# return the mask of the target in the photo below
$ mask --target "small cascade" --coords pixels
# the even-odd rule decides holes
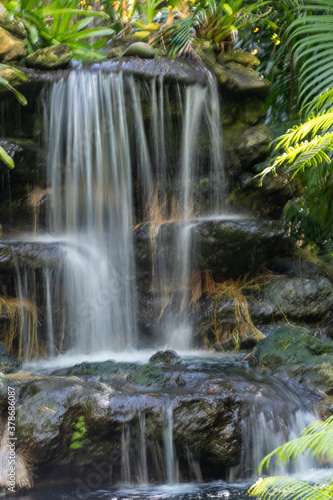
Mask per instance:
[[[122,430],[121,443],[121,484],[126,486],[130,486],[132,482],[131,469],[130,451],[131,441],[131,433],[130,428],[125,423]]]
[[[163,436],[165,455],[166,471],[167,483],[171,485],[178,483],[179,477],[177,460],[174,446],[173,435],[173,407],[168,400],[164,409]]]
[[[148,472],[147,455],[146,435],[146,431],[145,412],[139,412],[139,418],[140,440],[140,464],[139,483],[144,486],[149,484]]]
[[[242,450],[240,464],[229,471],[229,481],[257,478],[257,468],[261,461],[267,454],[288,441],[297,438],[315,417],[310,413],[306,404],[293,388],[278,380],[274,381],[267,379],[266,383],[253,384],[249,391],[247,405],[243,410],[243,416],[241,422],[242,444]],[[265,472],[271,475],[285,475],[304,472],[316,466],[315,460],[310,456],[305,456],[287,465],[282,462],[278,463],[275,457],[272,458],[269,470]]]

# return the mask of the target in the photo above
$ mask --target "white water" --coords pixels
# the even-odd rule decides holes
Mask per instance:
[[[160,78],[141,83],[131,77],[78,70],[70,73],[67,79],[54,83],[45,99],[44,116],[48,155],[48,178],[51,201],[49,223],[50,241],[61,242],[62,257],[53,270],[47,265],[41,270],[42,276],[26,280],[26,269],[17,268],[18,292],[21,299],[38,300],[30,288],[33,280],[42,280],[44,289],[43,305],[45,312],[41,328],[45,333],[46,352],[51,357],[66,349],[79,355],[110,351],[114,353],[138,348],[138,331],[136,315],[136,276],[133,241],[133,229],[136,223],[148,222],[152,228],[151,235],[153,289],[167,308],[166,313],[162,309],[158,344],[184,350],[191,348],[192,331],[189,310],[189,287],[193,262],[192,233],[193,221],[222,211],[224,196],[224,178],[222,160],[218,94],[214,81],[207,88],[196,85],[185,87],[176,85],[171,90]],[[159,226],[171,221],[177,222],[168,237],[172,242],[175,259],[172,266],[163,252],[164,238],[160,236]],[[208,180],[205,206],[198,205],[195,186],[204,174]],[[203,166],[201,137],[204,131],[209,150]],[[177,111],[171,112],[171,98]]]

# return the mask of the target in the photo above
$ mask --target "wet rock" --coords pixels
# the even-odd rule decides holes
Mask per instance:
[[[0,2],[0,26],[15,36],[22,39],[27,38],[28,35],[26,30],[22,22],[18,21],[18,19],[14,18],[11,20],[8,19],[8,15],[7,10]]]
[[[266,303],[272,307],[274,314],[278,316],[282,315],[290,319],[300,320],[311,319],[319,319],[332,309],[333,303],[333,288],[330,282],[325,278],[310,279],[300,278],[281,278],[273,281],[265,287],[263,299]]]
[[[147,79],[155,77],[162,77],[165,82],[177,82],[187,84],[193,84],[197,83],[201,85],[206,85],[208,81],[208,74],[206,68],[202,65],[195,65],[190,62],[185,60],[165,58],[155,59],[144,59],[137,57],[126,57],[118,59],[107,59],[97,64],[92,64],[90,67],[92,71],[101,69],[105,71],[120,72],[139,78]]]
[[[217,278],[237,278],[249,273],[255,273],[266,261],[273,254],[289,253],[291,246],[291,242],[281,224],[273,221],[259,220],[248,220],[246,221],[212,221],[199,224],[193,229],[195,237],[198,243],[198,251],[197,260],[199,269],[209,269]]]
[[[26,63],[28,67],[40,69],[55,69],[64,68],[68,66],[72,58],[72,54],[69,46],[65,44],[56,45],[42,49],[37,50],[26,58]]]
[[[0,271],[14,270],[16,266],[26,266],[31,269],[40,269],[47,266],[54,267],[58,264],[66,250],[65,245],[60,242],[56,243],[41,242],[13,240],[8,240],[2,239],[0,245]]]
[[[265,220],[246,219],[248,220],[224,220],[202,221],[192,224],[192,247],[196,249],[193,259],[193,269],[211,270],[215,277],[224,278],[237,278],[246,274],[255,273],[267,260],[275,255],[281,255],[290,254],[292,247],[292,242],[281,222]],[[142,226],[136,230],[136,254],[138,269],[151,270],[151,251],[148,226]],[[169,223],[160,227],[158,235],[163,245],[158,246],[166,261],[172,263],[176,257],[172,243],[176,231],[181,229],[181,223]]]
[[[238,407],[238,398],[231,394],[227,394],[217,398],[206,396],[200,397],[184,397],[174,410],[174,438],[178,449],[185,455],[187,449],[191,451],[193,458],[202,462],[209,464],[220,464],[221,467],[226,466],[235,465],[239,459],[240,449],[240,427]]]
[[[149,363],[156,364],[160,363],[163,364],[180,364],[182,361],[181,357],[174,351],[172,350],[166,350],[164,351],[159,351],[152,356],[149,360]]]
[[[22,363],[8,353],[5,344],[1,343],[0,344],[0,372],[4,373],[5,374],[17,372],[21,367]]]
[[[0,26],[0,61],[7,62],[22,58],[27,54],[27,49],[25,43],[5,29]]]
[[[231,62],[237,63],[241,65],[255,70],[259,66],[260,62],[258,58],[252,54],[248,52],[240,51],[231,51],[233,52],[223,53],[217,57],[217,61],[220,65],[224,65]]]
[[[320,389],[329,394],[333,394],[333,342],[329,341],[324,342],[310,335],[306,329],[293,327],[285,327],[278,330],[265,339],[260,341],[252,352],[251,362],[264,370],[276,373],[288,375],[301,383],[316,389]]]
[[[142,42],[134,42],[123,52],[122,56],[136,56],[145,59],[154,59],[155,57],[155,49],[150,45],[146,43]]]
[[[239,399],[229,386],[220,381],[211,381],[206,373],[184,374],[173,372],[183,382],[176,385],[184,387],[186,379],[193,385],[191,392],[178,392],[173,398],[172,402],[161,393],[146,392],[141,393],[115,390],[106,383],[102,384],[95,380],[81,380],[74,376],[67,377],[51,376],[40,377],[22,373],[17,381],[18,398],[17,417],[17,435],[21,446],[28,450],[34,467],[41,467],[51,475],[62,468],[70,466],[70,477],[76,477],[91,469],[92,464],[106,460],[111,466],[112,480],[120,480],[123,453],[127,452],[134,478],[139,469],[141,444],[140,415],[144,414],[147,452],[150,475],[164,482],[166,466],[163,453],[159,457],[159,448],[163,449],[163,432],[169,408],[173,408],[173,430],[178,459],[186,465],[189,453],[203,464],[207,464],[207,470],[213,466],[218,470],[221,466],[238,463],[241,447]],[[138,368],[134,376],[146,377],[149,369],[148,379],[163,372],[157,366],[147,365]],[[216,390],[213,394],[208,391],[213,383]],[[128,440],[128,450],[124,450],[124,441]]]

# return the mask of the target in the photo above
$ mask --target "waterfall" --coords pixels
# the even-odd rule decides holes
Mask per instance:
[[[136,315],[136,290],[137,286],[133,232],[135,226],[148,224],[152,259],[152,289],[162,302],[158,344],[180,349],[190,349],[192,335],[189,308],[189,288],[191,277],[193,219],[222,210],[224,195],[219,104],[216,86],[213,80],[208,87],[171,85],[158,78],[140,82],[133,77],[99,71],[74,70],[66,78],[53,83],[44,98],[44,116],[48,156],[48,180],[51,197],[49,219],[49,230],[54,242],[61,243],[64,248],[62,260],[54,272],[48,269],[44,270],[46,293],[45,329],[47,333],[47,352],[52,355],[59,350],[59,337],[65,337],[64,345],[82,353],[135,349],[138,345],[138,329]],[[164,250],[164,228],[168,231],[175,260],[172,264]],[[57,304],[58,317],[50,310],[59,296],[62,304]],[[204,193],[198,197],[196,184],[204,185]],[[202,141],[210,145],[204,152]]]
[[[172,404],[167,399],[164,411],[163,438],[165,451],[165,457],[166,469],[167,483],[171,485],[178,482],[178,468],[176,459],[175,452],[173,437],[173,409]]]

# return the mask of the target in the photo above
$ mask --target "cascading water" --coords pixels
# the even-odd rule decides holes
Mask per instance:
[[[113,351],[135,348],[139,344],[136,315],[136,284],[133,239],[133,228],[135,224],[149,223],[153,258],[152,287],[162,298],[162,308],[168,307],[159,328],[162,332],[157,343],[169,345],[177,349],[189,349],[191,341],[191,327],[188,313],[189,299],[188,290],[191,271],[191,230],[193,218],[221,210],[223,203],[224,185],[221,148],[218,94],[213,82],[207,87],[196,85],[185,87],[165,85],[162,79],[151,79],[147,84],[119,74],[83,71],[72,71],[66,80],[53,83],[45,103],[45,119],[48,141],[48,174],[51,196],[50,229],[54,242],[64,245],[65,250],[56,281],[63,291],[63,314],[56,320],[54,312],[55,297],[51,297],[50,270],[45,268],[47,342],[49,355],[59,351],[59,337],[65,336],[67,345],[81,354],[108,350]],[[171,266],[163,251],[163,236],[160,237],[160,228],[166,225],[170,227],[175,259]],[[194,185],[204,174],[206,183],[204,201],[196,199]],[[209,145],[204,162],[199,138],[204,129]],[[170,107],[171,94],[178,106],[172,113]]]

